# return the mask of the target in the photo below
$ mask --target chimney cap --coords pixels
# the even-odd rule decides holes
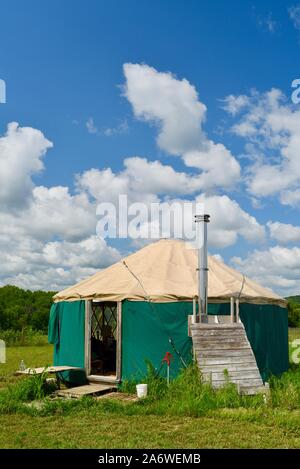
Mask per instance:
[[[201,222],[203,221],[208,223],[209,221],[210,223],[210,216],[209,214],[205,214],[197,215],[197,214],[193,217],[195,218],[195,222]]]

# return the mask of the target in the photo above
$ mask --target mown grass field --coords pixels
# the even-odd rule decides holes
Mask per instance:
[[[5,395],[9,386],[13,384],[12,389],[23,385],[24,379],[17,378],[12,374],[19,366],[21,359],[30,367],[52,364],[52,346],[37,346],[35,347],[12,347],[7,349],[7,364],[0,366],[0,448],[7,448],[300,448],[300,369],[295,369],[274,383],[270,401],[265,405],[262,398],[240,398],[232,388],[228,389],[216,394],[205,388],[201,389],[198,382],[191,375],[183,377],[158,399],[157,394],[166,387],[161,383],[152,383],[153,395],[141,402],[124,404],[106,399],[98,400],[88,399],[64,401],[46,398],[41,408],[30,407],[25,403],[15,401],[17,394]],[[300,330],[293,329],[290,335],[290,340],[300,337]]]

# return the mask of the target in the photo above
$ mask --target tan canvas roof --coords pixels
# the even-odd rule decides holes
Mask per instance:
[[[54,301],[73,301],[81,299],[98,299],[104,301],[141,300],[147,299],[156,302],[187,301],[198,296],[198,278],[197,270],[198,260],[197,251],[188,247],[184,241],[163,239],[145,247],[107,268],[81,282],[58,293],[54,297]],[[267,289],[221,262],[214,257],[208,256],[208,297],[210,302],[219,303],[228,302],[231,296],[239,297],[241,302],[260,304],[276,304],[280,306],[286,306],[286,301],[271,290]]]
[[[60,292],[54,296],[54,301],[73,301],[81,299],[98,299],[103,301],[140,300],[146,299],[156,302],[189,301],[198,296],[197,268],[198,262],[197,250],[187,247],[186,242],[179,240],[161,240],[148,245],[131,255],[79,283]],[[263,287],[213,257],[209,256],[208,263],[209,268],[208,279],[208,297],[210,302],[220,303],[229,301],[230,297],[240,297],[241,302],[260,304],[276,304],[284,307],[287,303],[282,298],[270,290]]]

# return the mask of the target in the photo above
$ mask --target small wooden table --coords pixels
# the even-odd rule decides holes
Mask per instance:
[[[79,371],[83,371],[83,369],[78,367],[68,366],[49,366],[49,367],[27,368],[24,370],[18,370],[13,374],[18,375],[28,375],[26,376],[40,375],[44,373],[55,374],[58,389],[60,389],[60,380],[59,373],[61,372],[74,370]]]

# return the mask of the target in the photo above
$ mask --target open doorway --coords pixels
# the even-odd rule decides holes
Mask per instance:
[[[96,376],[101,376],[113,379],[116,379],[117,369],[117,317],[118,319],[117,303],[113,302],[92,302],[91,307],[90,338],[90,374]]]

